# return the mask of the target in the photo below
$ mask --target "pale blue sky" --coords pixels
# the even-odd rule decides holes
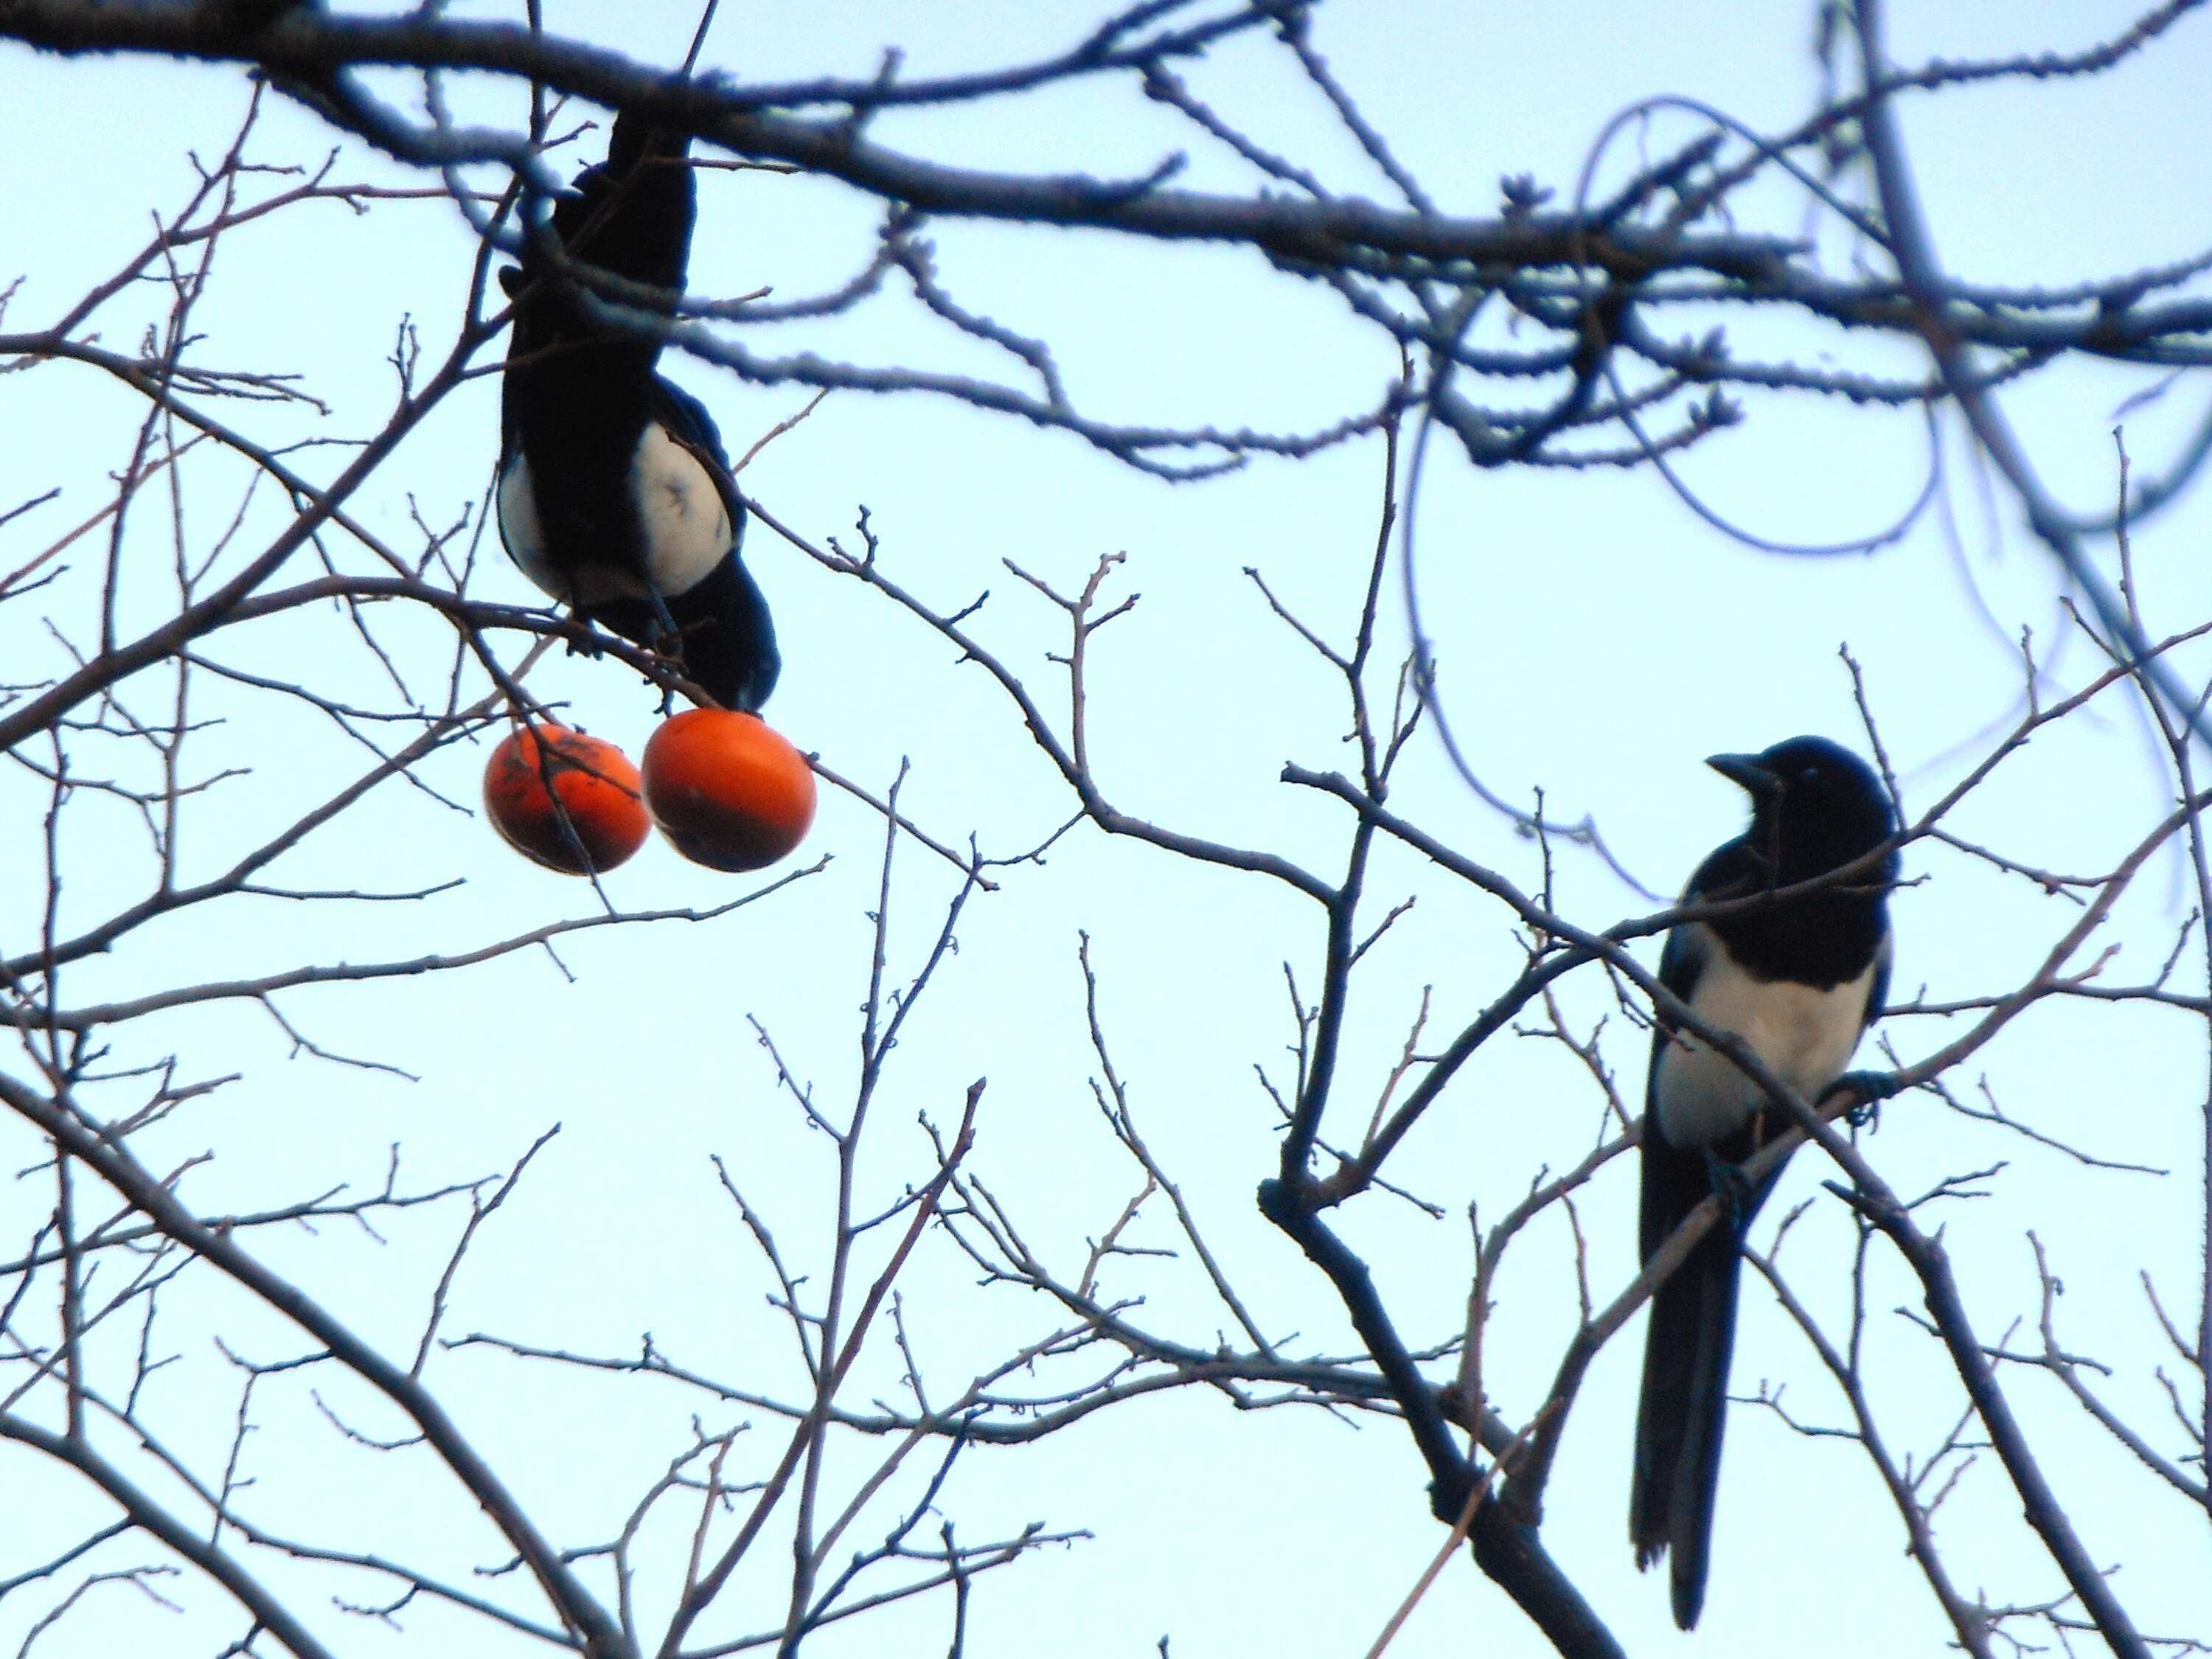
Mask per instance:
[[[374,1184],[394,1141],[426,1184],[507,1165],[557,1119],[561,1134],[471,1259],[446,1329],[633,1352],[647,1329],[691,1364],[790,1385],[786,1332],[761,1303],[769,1282],[714,1188],[719,1152],[798,1254],[817,1247],[830,1160],[775,1084],[745,1021],[757,1015],[788,1061],[840,1102],[854,1063],[880,826],[826,791],[800,860],[833,856],[823,874],[710,927],[606,933],[462,975],[288,997],[283,1009],[313,1039],[420,1075],[419,1083],[289,1058],[283,1033],[249,1005],[194,1010],[125,1033],[118,1057],[178,1053],[188,1074],[246,1073],[155,1138],[177,1161],[212,1148],[189,1190],[209,1210],[257,1206],[341,1182]],[[1630,869],[1669,890],[1732,832],[1741,802],[1699,759],[1806,729],[1858,739],[1841,642],[1862,662],[1910,805],[1925,804],[2017,699],[2005,638],[2061,630],[2051,568],[2002,501],[1988,511],[1951,434],[1952,495],[1973,578],[2003,633],[1974,621],[1932,517],[1901,546],[1871,558],[1784,561],[1728,544],[1644,474],[1480,473],[1438,447],[1419,506],[1427,617],[1462,738],[1495,788],[1595,815]],[[1301,613],[1341,637],[1372,545],[1381,450],[1176,488],[1119,469],[1073,441],[921,398],[834,397],[744,478],[777,517],[818,538],[849,529],[864,503],[896,578],[948,610],[990,588],[977,629],[1059,711],[1045,651],[1065,646],[1006,558],[1066,585],[1125,550],[1144,602],[1098,636],[1094,757],[1117,805],[1334,871],[1346,825],[1330,805],[1279,784],[1284,761],[1346,764],[1340,689],[1266,612],[1240,568],[1253,563]],[[1352,1340],[1321,1277],[1255,1212],[1254,1183],[1272,1170],[1273,1116],[1253,1079],[1290,1032],[1279,963],[1310,987],[1320,930],[1281,891],[1083,831],[977,901],[884,1093],[866,1179],[880,1201],[927,1174],[915,1117],[957,1118],[960,1090],[988,1075],[974,1170],[1077,1262],[1135,1188],[1090,1102],[1076,931],[1091,936],[1116,1060],[1154,1146],[1268,1328],[1349,1352]],[[1178,1656],[1361,1653],[1438,1541],[1399,1425],[1239,1414],[1194,1391],[1109,1413],[1024,1450],[975,1455],[947,1492],[964,1533],[1042,1521],[1094,1540],[993,1576],[978,1587],[969,1650]],[[2204,1041],[2179,1017],[2054,1011],[2024,1021],[1976,1062],[2009,1109],[2113,1158],[2175,1166],[2167,1180],[2085,1175],[2023,1143],[1965,1125],[1923,1098],[1892,1109],[1872,1154],[1899,1190],[2012,1159],[1998,1198],[1949,1212],[1949,1243],[1990,1340],[2032,1307],[2033,1226],[2066,1277],[2068,1334],[2108,1357],[2143,1354],[2139,1267],[2190,1316]],[[1759,128],[1790,124],[1814,94],[1807,8],[1384,3],[1326,7],[1316,42],[1431,193],[1449,210],[1493,211],[1500,175],[1528,172],[1564,191],[1607,117],[1665,90],[1706,98]],[[934,233],[951,291],[977,312],[1053,342],[1075,397],[1101,416],[1298,428],[1370,399],[1394,371],[1380,341],[1252,255],[942,223]],[[2199,251],[2212,211],[2212,23],[2186,20],[2157,51],[2078,87],[2002,84],[1915,105],[1906,127],[1943,254],[1961,275],[2054,285]],[[911,757],[903,804],[923,825],[1003,854],[1041,840],[1070,810],[1003,697],[860,586],[830,575],[756,526],[748,560],[775,605],[787,671],[770,718],[846,775],[880,790]],[[183,155],[219,148],[246,89],[236,72],[0,52],[0,282],[27,273],[3,323],[36,327],[182,198]],[[129,994],[189,977],[458,949],[584,912],[589,890],[523,865],[480,823],[395,788],[282,866],[289,884],[467,884],[421,906],[243,906],[152,931],[69,975],[70,1000]],[[325,423],[247,408],[241,424],[284,436],[361,436],[381,420],[403,315],[443,349],[472,243],[438,203],[322,205],[240,231],[201,317],[205,357],[295,368],[333,405]],[[1738,1407],[1718,1527],[1708,1650],[1921,1651],[1942,1638],[1887,1500],[1849,1448],[1808,1444]],[[1464,1205],[1511,1201],[1588,1149],[1597,1107],[1559,1051],[1501,1041],[1486,1051],[1407,1147],[1398,1172],[1451,1218],[1370,1198],[1342,1218],[1402,1326],[1425,1344],[1461,1317],[1468,1265]],[[604,1537],[673,1450],[696,1402],[586,1386],[475,1350],[437,1357],[457,1415],[570,1543]],[[1925,464],[1911,416],[1755,402],[1743,428],[1685,465],[1717,506],[1763,532],[1823,540],[1870,526],[1916,489]],[[1066,7],[870,5],[726,8],[704,60],[746,78],[866,73],[888,41],[917,76],[1045,52],[1088,25]],[[2036,739],[1955,827],[2034,863],[2108,864],[2161,810],[2165,787],[2121,706]],[[1375,954],[1349,1035],[1336,1134],[1364,1117],[1425,985],[1451,1030],[1502,987],[1520,959],[1498,907],[1438,890],[1409,859],[1383,857],[1370,888],[1422,903]],[[305,1394],[269,1384],[270,1424],[249,1450],[273,1511],[320,1524],[342,1507],[390,1548],[471,1562],[496,1554],[470,1504],[419,1457],[336,1446]],[[2095,1554],[2121,1575],[2146,1629],[2203,1635],[2203,1528],[2130,1472],[2037,1378],[2008,1376]],[[1638,1330],[1602,1357],[1575,1409],[1546,1538],[1637,1652],[1674,1651],[1662,1583],[1637,1579],[1624,1539]],[[1008,108],[883,118],[882,142],[1006,168],[1142,172],[1170,148],[1193,149],[1189,183],[1249,182],[1120,84],[1024,100]],[[836,283],[864,257],[875,212],[827,185],[754,173],[705,176],[695,291],[795,295]],[[0,532],[0,569],[99,504],[138,412],[88,369],[46,368],[0,380],[0,509],[54,482],[64,501]],[[1940,999],[2010,984],[2071,919],[2021,885],[1923,848],[1899,897],[1899,994]],[[361,765],[315,717],[208,688],[202,706],[236,723],[210,732],[202,763],[252,766],[195,820],[187,866],[204,872]],[[452,1213],[400,1221],[383,1245],[343,1228],[255,1241],[367,1334],[410,1352]],[[448,523],[481,501],[497,444],[495,380],[459,393],[385,469],[358,510],[405,547],[409,506]],[[2006,395],[2051,484],[2085,511],[2112,498],[2110,428],[2152,376],[2069,365]],[[927,1251],[906,1291],[925,1365],[954,1388],[1047,1325],[1034,1302]],[[220,1456],[236,1376],[207,1340],[211,1324],[273,1359],[301,1339],[205,1289],[179,1292],[161,1406],[181,1445]],[[2078,47],[2124,27],[2112,3],[1900,5],[1890,25],[1901,61]],[[1225,49],[1193,84],[1343,189],[1384,193],[1297,77],[1259,45]],[[1573,1288],[1562,1226],[1509,1262],[1489,1379],[1510,1413],[1544,1387],[1571,1326]],[[1958,1578],[1997,1601],[2056,1594],[2026,1553],[2016,1498],[1978,1468],[1942,1513]],[[1543,1651],[1528,1625],[1464,1560],[1454,1563],[1393,1650],[1407,1656]],[[1455,847],[1533,884],[1534,853],[1422,742],[1395,805]],[[54,1652],[215,1650],[238,1632],[203,1583],[182,1619],[114,1592]],[[2202,492],[2141,535],[2137,552],[2154,633],[2208,612]],[[974,363],[883,303],[747,340],[859,360]],[[105,1507],[7,1453],[0,1577]],[[377,696],[373,667],[336,617],[223,643],[260,672],[325,676]],[[532,682],[635,752],[652,723],[650,698],[608,665],[556,661]],[[1808,1416],[1837,1408],[1769,1297],[1747,1292],[1735,1388],[1775,1376]],[[88,918],[143,848],[128,814],[87,804],[69,846],[68,902]],[[548,6],[548,26],[672,64],[687,40],[688,8]],[[346,1651],[520,1651],[426,1606],[404,1615],[405,1639],[325,1613],[323,1580],[300,1599]],[[1882,1325],[1879,1387],[1924,1437],[1955,1409],[1940,1363],[1901,1321]],[[712,408],[734,453],[805,396],[692,362],[670,370]],[[609,883],[636,908],[706,904],[744,890],[654,843]],[[1146,1316],[1209,1342],[1219,1319],[1189,1262],[1125,1264]],[[1633,1180],[1617,1169],[1582,1204],[1598,1292],[1630,1276]],[[949,869],[911,846],[893,900],[897,958],[911,966],[934,933]],[[2187,902],[2162,872],[2124,907],[2120,974],[2148,975]],[[278,104],[257,155],[311,162],[337,143],[344,177],[404,177]],[[1559,897],[1599,925],[1647,908],[1593,860],[1562,855]],[[2139,465],[2154,467],[2202,407],[2185,387],[2126,417]],[[1764,324],[1740,343],[1904,368],[1903,349]],[[14,606],[0,617],[1,679],[51,672],[54,647]],[[8,775],[0,861],[35,869],[35,797]],[[823,1652],[942,1643],[927,1606],[913,1627],[862,1622]],[[242,475],[212,461],[194,478],[190,514],[211,534]],[[1823,1199],[1792,1248],[1801,1273],[1847,1231]],[[50,1202],[43,1180],[9,1188],[0,1226],[26,1237]],[[438,757],[428,781],[465,804],[484,751]],[[450,651],[438,625],[386,623],[410,661]],[[1616,1017],[1606,1054],[1624,1080],[1640,1076],[1643,1040]],[[488,534],[483,594],[531,599]],[[2112,1386],[2148,1421],[2161,1398],[2142,1366]],[[122,301],[100,326],[115,347],[157,312]],[[759,1563],[747,1606],[777,1617],[780,1563]],[[1942,1040],[1928,1021],[1886,1029],[1910,1057]],[[478,118],[512,119],[517,100],[456,91]],[[22,1598],[0,1602],[0,1649],[21,1639]],[[1810,1156],[1774,1212],[1818,1192]],[[9,939],[32,923],[27,888],[3,911]],[[1887,1264],[1877,1305],[1917,1304]],[[1796,209],[1768,196],[1764,228],[1794,227]],[[1578,1018],[1607,1006],[1601,984],[1571,995]]]

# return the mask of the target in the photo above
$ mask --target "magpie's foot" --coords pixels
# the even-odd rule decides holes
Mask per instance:
[[[1871,1130],[1878,1126],[1881,1104],[1899,1091],[1899,1085],[1896,1073],[1875,1070],[1849,1071],[1836,1079],[1822,1095],[1822,1103],[1846,1091],[1857,1094],[1859,1102],[1846,1113],[1846,1120],[1853,1127]]]
[[[656,624],[642,641],[647,650],[666,662],[679,667],[683,666],[685,641],[684,632],[663,610],[656,614]]]
[[[659,653],[674,657],[681,655],[683,633],[657,588],[648,586],[647,595],[657,631],[650,648]]]
[[[683,637],[672,623],[667,630],[655,633],[647,643],[647,648],[664,664],[681,672],[688,672],[683,656]],[[673,689],[661,683],[658,713],[664,718],[668,716],[673,708],[674,694]],[[655,684],[653,678],[647,676],[647,684]]]
[[[1711,1189],[1724,1199],[1733,1227],[1741,1231],[1750,1209],[1753,1187],[1741,1167],[1722,1158],[1709,1147],[1703,1150],[1705,1168]]]
[[[595,660],[604,657],[605,652],[598,631],[590,620],[572,611],[567,618],[572,630],[566,635],[566,654]]]

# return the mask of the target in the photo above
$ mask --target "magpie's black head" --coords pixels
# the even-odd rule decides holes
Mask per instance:
[[[1784,740],[1755,755],[1724,754],[1711,757],[1707,763],[1746,789],[1753,798],[1753,822],[1745,841],[1769,867],[1770,879],[1777,885],[1791,885],[1862,858],[1895,833],[1895,820],[1887,793],[1877,775],[1852,752],[1824,738],[1808,735]],[[1894,881],[1899,860],[1893,851],[1869,882]]]

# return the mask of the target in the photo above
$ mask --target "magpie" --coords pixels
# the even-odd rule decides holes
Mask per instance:
[[[1737,1167],[1785,1126],[1762,1089],[1728,1059],[1660,1016],[1655,1030],[1641,1139],[1640,1254],[1647,1264],[1686,1215],[1717,1188],[1730,1199],[1729,1224],[1711,1228],[1651,1298],[1636,1434],[1629,1530],[1640,1570],[1671,1552],[1671,1606],[1683,1631],[1696,1626],[1705,1594],[1741,1267],[1740,1243],[1780,1170],[1748,1187]],[[1662,948],[1660,981],[1711,1027],[1741,1036],[1777,1075],[1810,1100],[1834,1086],[1885,995],[1893,949],[1886,905],[1899,863],[1894,849],[1867,871],[1825,889],[1672,928]],[[1699,864],[1682,896],[1685,905],[1744,899],[1812,880],[1871,854],[1896,831],[1889,799],[1875,773],[1851,752],[1823,738],[1801,735],[1754,755],[1720,754],[1707,763],[1752,796],[1751,825]]]
[[[717,429],[701,404],[655,371],[663,341],[653,331],[612,322],[542,241],[542,229],[525,240],[520,265],[501,273],[515,307],[502,389],[502,449],[496,497],[501,538],[516,563],[538,586],[588,621],[681,660],[687,676],[723,706],[756,713],[771,693],[781,667],[769,610],[740,556],[746,514]],[[690,141],[624,112],[615,119],[605,162],[585,169],[551,210],[550,234],[571,261],[653,290],[653,295],[620,294],[618,304],[669,314],[685,283],[696,188],[686,160]]]

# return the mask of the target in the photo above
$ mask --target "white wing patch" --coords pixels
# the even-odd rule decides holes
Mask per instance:
[[[501,538],[512,559],[534,585],[557,602],[571,602],[567,586],[547,560],[542,525],[537,507],[527,463],[518,448],[499,480],[495,498]]]
[[[646,538],[647,568],[663,595],[684,593],[708,575],[730,550],[732,529],[721,496],[705,465],[696,455],[674,441],[657,422],[648,424],[634,458],[631,471],[632,487]]]
[[[1706,958],[1689,1006],[1710,1025],[1741,1036],[1772,1070],[1802,1095],[1814,1098],[1842,1073],[1859,1041],[1875,969],[1873,963],[1856,979],[1829,988],[1757,979],[1737,964],[1715,937],[1697,940]],[[1741,1129],[1764,1100],[1762,1090],[1730,1060],[1686,1033],[1677,1033],[1660,1058],[1653,1090],[1661,1132],[1668,1144],[1681,1150],[1703,1146]]]

